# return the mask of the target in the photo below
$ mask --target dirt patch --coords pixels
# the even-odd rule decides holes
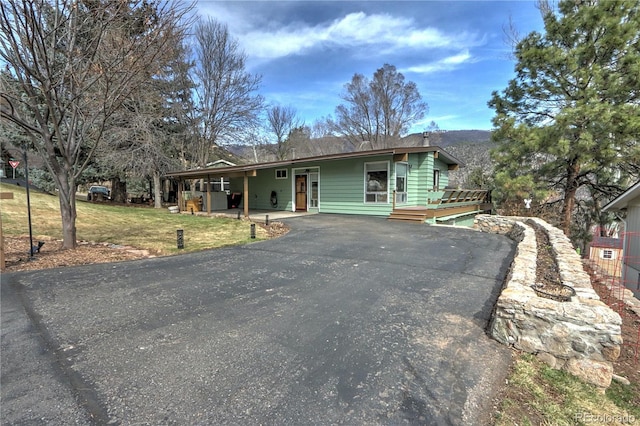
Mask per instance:
[[[39,252],[30,257],[29,252],[29,236],[20,236],[18,237],[4,237],[5,261],[5,272],[11,272],[46,269],[71,266],[124,261],[150,257],[150,253],[145,250],[141,250],[131,247],[118,246],[106,243],[99,243],[79,242],[77,249],[73,250],[67,250],[63,249],[61,240],[49,239],[38,239],[44,243]],[[39,243],[34,240],[35,245]]]
[[[546,232],[540,227],[534,224],[531,224],[535,232],[537,248],[536,284],[532,287],[538,296],[562,302],[568,301],[575,293],[573,289],[562,284],[562,282],[557,264],[549,238]]]
[[[269,225],[259,224],[262,229],[266,230],[269,238],[276,238],[284,235],[288,233],[290,229],[284,224],[280,222],[275,222],[271,221],[273,222],[269,222]]]

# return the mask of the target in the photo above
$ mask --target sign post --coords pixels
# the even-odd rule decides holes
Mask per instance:
[[[13,170],[13,178],[15,181],[15,171],[18,166],[21,163],[18,161],[10,160],[9,163],[11,166]]]
[[[25,172],[26,188],[27,204],[28,216],[29,238],[29,260],[33,260],[34,253],[32,248],[33,246],[32,220],[31,216],[30,195],[29,183],[28,166],[27,151],[25,146],[23,153],[23,157],[25,162]]]

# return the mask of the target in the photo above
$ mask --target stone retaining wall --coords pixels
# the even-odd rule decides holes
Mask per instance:
[[[589,275],[584,271],[580,257],[573,248],[570,241],[560,230],[537,218],[510,217],[478,215],[474,225],[480,231],[507,235],[519,243],[503,291],[498,299],[490,327],[490,334],[498,341],[526,352],[533,353],[552,367],[564,370],[602,388],[609,387],[613,372],[612,362],[619,357],[621,341],[621,317],[601,301],[592,287]],[[576,293],[569,302],[560,302],[537,296],[532,287],[536,282],[537,243],[533,226],[542,227],[548,235],[563,284],[572,287]]]

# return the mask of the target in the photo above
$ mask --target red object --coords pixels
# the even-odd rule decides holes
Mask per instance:
[[[9,163],[13,169],[16,169],[20,163],[19,161],[9,161]]]

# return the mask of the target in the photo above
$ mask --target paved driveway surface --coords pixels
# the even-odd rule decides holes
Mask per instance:
[[[510,351],[487,337],[484,331],[515,247],[508,238],[461,229],[393,223],[377,218],[318,215],[287,220],[293,231],[280,239],[174,257],[27,273],[5,274],[2,279],[2,423],[245,424],[482,424],[489,410],[493,390],[503,379],[510,360]]]

